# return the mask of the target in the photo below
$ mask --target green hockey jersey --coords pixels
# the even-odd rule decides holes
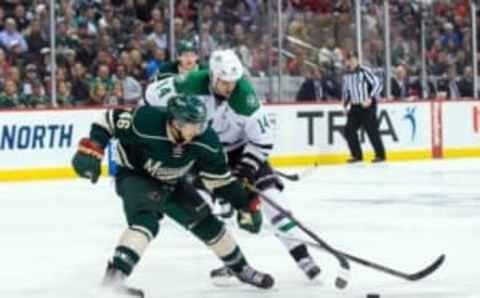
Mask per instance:
[[[180,74],[179,66],[179,62],[177,61],[170,61],[162,64],[155,73],[151,76],[151,81],[158,81],[167,78],[167,77],[179,75],[184,76],[189,75],[187,74]],[[203,70],[208,68],[204,65],[205,64],[199,63],[197,67],[190,71]]]
[[[98,121],[93,123],[89,137],[105,148],[110,139],[114,138],[118,140],[117,149],[117,162],[119,166],[150,177],[167,184],[173,185],[195,167],[197,171],[207,187],[212,190],[220,190],[225,198],[231,197],[233,193],[238,192],[233,202],[235,206],[247,206],[247,197],[240,183],[233,177],[227,167],[226,156],[215,132],[210,128],[187,144],[176,144],[169,139],[167,132],[168,114],[164,109],[155,107],[140,107],[133,110],[111,109],[102,114]]]
[[[243,153],[253,159],[260,161],[266,160],[273,149],[274,130],[271,122],[255,92],[254,87],[245,77],[240,79],[229,98],[223,99],[216,98],[211,89],[210,77],[207,70],[192,71],[185,77],[170,77],[151,84],[147,87],[145,94],[145,104],[155,106],[165,106],[170,98],[178,94],[189,94],[197,96],[204,101],[211,126],[218,135],[225,149],[230,152],[244,145]]]

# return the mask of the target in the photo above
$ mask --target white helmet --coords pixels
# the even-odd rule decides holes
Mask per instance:
[[[224,50],[217,50],[212,53],[209,62],[209,68],[211,80],[214,86],[218,79],[225,81],[232,82],[236,82],[244,75],[242,63],[241,64],[240,60],[233,50],[229,49]]]

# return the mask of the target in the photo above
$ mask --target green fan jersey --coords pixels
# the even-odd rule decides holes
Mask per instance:
[[[227,167],[226,156],[215,132],[210,128],[187,144],[176,144],[169,138],[167,133],[168,113],[162,108],[144,106],[133,110],[126,110],[118,109],[108,110],[102,114],[99,120],[93,123],[90,133],[90,138],[105,147],[110,139],[114,138],[118,139],[117,150],[117,162],[119,167],[130,170],[168,184],[173,185],[195,167],[200,176],[208,188],[215,191],[220,190],[227,199],[232,193],[239,192],[233,199],[233,204],[240,207],[247,205],[247,197],[241,185],[231,174]]]

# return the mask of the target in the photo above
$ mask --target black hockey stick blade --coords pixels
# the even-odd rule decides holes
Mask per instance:
[[[349,274],[350,270],[350,266],[347,260],[347,257],[337,250],[332,247],[318,236],[312,231],[305,226],[298,220],[289,212],[283,208],[269,197],[263,193],[254,186],[250,184],[246,184],[246,187],[250,190],[255,193],[264,201],[269,205],[291,221],[296,224],[296,226],[312,239],[317,246],[322,249],[326,251],[336,258],[339,263],[341,269],[335,281],[335,286],[340,289],[344,289],[348,284]]]
[[[408,275],[406,278],[411,281],[416,281],[422,279],[436,271],[443,263],[445,259],[445,255],[443,254],[437,258],[433,263],[424,269],[416,273]]]
[[[306,169],[299,173],[290,174],[280,171],[277,169],[274,170],[275,174],[279,176],[288,180],[296,182],[303,178],[313,174],[314,172],[318,167],[318,163],[316,161],[313,166]]]
[[[370,261],[365,260],[343,252],[339,251],[343,256],[350,260],[368,267],[373,268],[391,275],[411,281],[417,281],[426,277],[431,274],[435,271],[441,266],[445,259],[445,255],[443,254],[436,259],[433,263],[424,269],[418,272],[411,274],[406,273],[393,269],[387,267]]]
[[[425,268],[415,273],[410,274],[393,269],[380,264],[375,263],[349,254],[341,251],[336,251],[341,255],[349,260],[354,262],[365,266],[388,274],[394,276],[407,280],[412,281],[417,281],[422,279],[428,276],[434,272],[444,263],[446,256],[443,254],[437,258],[434,262]],[[291,237],[286,237],[282,236],[286,239],[295,240],[303,243],[309,246],[319,249],[325,249],[317,243]]]
[[[278,170],[275,170],[275,174],[281,177],[291,181],[298,181],[300,179],[299,174],[290,174],[282,172]]]

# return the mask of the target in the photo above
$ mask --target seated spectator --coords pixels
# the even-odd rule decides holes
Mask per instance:
[[[98,65],[97,76],[92,79],[90,83],[90,98],[99,97],[94,95],[97,91],[97,85],[101,84],[102,85],[106,88],[106,93],[112,92],[114,85],[114,83],[111,77],[110,72],[108,65],[104,64]]]
[[[145,70],[145,76],[150,80],[155,77],[155,75],[161,66],[166,62],[167,62],[166,51],[165,49],[161,49],[155,48],[153,51],[153,56],[147,62],[147,66]]]
[[[10,48],[10,64],[18,67],[23,70],[27,62],[27,58],[26,54],[27,53],[22,51],[21,46],[18,41],[12,41]]]
[[[303,71],[306,66],[305,62],[306,58],[306,54],[304,50],[299,48],[297,48],[296,53],[296,55],[288,61],[287,66],[289,74],[293,76],[301,76]]]
[[[457,99],[461,97],[459,89],[456,69],[454,66],[450,66],[447,71],[447,73],[438,79],[437,84],[437,96],[440,98],[453,99]]]
[[[21,93],[25,96],[31,95],[33,91],[33,81],[38,80],[37,67],[33,64],[28,64],[25,69],[25,77],[22,83],[20,89]]]
[[[6,53],[5,53],[4,49],[0,48],[0,83],[1,83],[5,80],[9,72],[10,68],[10,64],[7,59]]]
[[[409,82],[408,83],[408,100],[427,99],[432,99],[436,98],[437,92],[436,94],[436,89],[432,81],[432,79],[427,79],[427,85],[425,89],[425,94],[423,94],[423,90],[421,78],[419,75],[417,75],[408,78]]]
[[[11,66],[9,69],[9,70],[6,77],[11,80],[18,86],[21,84],[21,73],[20,69],[16,66]]]
[[[16,27],[16,23],[15,19],[11,18],[7,18],[6,21],[4,30],[0,32],[0,42],[2,46],[9,50],[10,50],[11,46],[16,43],[17,41],[20,46],[22,51],[24,52],[28,50],[28,47],[25,38],[17,31]]]
[[[458,81],[457,85],[460,93],[460,97],[463,97],[472,98],[476,96],[476,94],[474,94],[473,78],[474,78],[473,72],[473,68],[470,66],[466,66],[463,70],[463,74]]]
[[[448,56],[446,52],[445,51],[441,51],[438,55],[438,61],[434,63],[431,67],[431,69],[430,73],[435,76],[442,76],[446,73],[449,66]]]
[[[296,100],[300,102],[305,101],[315,101],[332,100],[336,100],[340,99],[340,86],[336,80],[333,77],[324,75],[326,70],[316,67],[311,69],[308,76],[301,86],[296,96]]]
[[[3,92],[0,93],[0,108],[18,108],[25,107],[25,104],[23,98],[18,94],[17,87],[16,83],[13,80],[7,79],[4,84],[4,88]]]
[[[65,81],[66,80],[62,80],[57,83],[57,105],[63,107],[67,107],[72,105],[73,103],[73,99],[71,95],[71,91],[70,84]]]
[[[17,26],[20,32],[23,32],[28,27],[30,23],[30,19],[27,15],[25,8],[25,6],[20,3],[16,5],[14,11],[14,17],[18,25],[19,26]]]
[[[43,48],[47,48],[49,44],[45,36],[42,34],[40,21],[36,19],[33,19],[30,26],[27,30],[26,35],[26,41],[29,47],[29,51],[28,55],[30,60],[35,62],[37,64],[41,63],[42,59],[41,51]]]
[[[36,79],[32,83],[32,93],[27,95],[25,95],[25,102],[28,107],[35,108],[47,107],[50,103],[50,101],[45,92],[45,89],[43,84],[41,80]]]
[[[147,38],[147,40],[153,40],[155,43],[156,47],[162,49],[166,49],[167,47],[167,34],[165,30],[164,24],[160,22],[159,22],[154,25],[154,32],[150,34]]]
[[[407,99],[408,95],[408,83],[407,72],[404,66],[403,65],[398,65],[395,69],[394,71],[394,75],[391,79],[391,95],[394,99],[398,100],[402,100]]]
[[[71,91],[72,101],[74,105],[83,105],[88,104],[89,100],[89,87],[86,69],[81,62],[77,62],[74,66],[71,73],[72,77],[72,87]]]
[[[179,3],[176,5],[175,10],[175,16],[180,18],[184,20],[185,21],[192,21],[196,15],[196,10],[194,10],[193,6],[190,0],[181,0],[176,2]]]
[[[105,83],[100,82],[96,84],[95,84],[91,90],[90,93],[90,104],[99,105],[107,104],[110,100],[109,99],[109,95],[108,88]]]
[[[222,48],[229,48],[233,45],[232,44],[231,36],[227,34],[226,29],[225,23],[222,21],[217,21],[213,26],[212,38],[217,45]]]
[[[142,85],[133,77],[127,73],[124,65],[118,65],[116,71],[116,75],[114,78],[116,82],[120,84],[122,97],[121,103],[136,105],[141,98],[143,93]]]

